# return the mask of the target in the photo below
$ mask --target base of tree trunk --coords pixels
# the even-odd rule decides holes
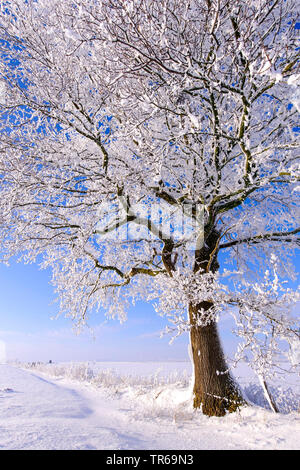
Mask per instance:
[[[190,319],[192,324],[190,336],[194,368],[194,387],[193,391],[194,397],[193,405],[195,409],[200,408],[205,415],[212,416],[223,416],[229,412],[234,412],[240,407],[246,403],[238,387],[235,383],[228,370],[224,356],[222,346],[219,337],[216,323],[212,322],[204,326],[199,326],[195,324],[195,320],[197,313],[197,308],[190,305]]]
[[[226,413],[236,412],[240,407],[246,404],[245,400],[242,398],[238,388],[233,387],[232,389],[227,390],[223,393],[224,397],[219,397],[215,395],[208,396],[207,393],[203,394],[194,388],[194,392],[193,407],[196,409],[201,409],[202,413],[209,416],[215,416],[220,417],[226,415]]]

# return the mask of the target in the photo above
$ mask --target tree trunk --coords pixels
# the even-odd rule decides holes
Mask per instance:
[[[233,412],[237,410],[239,406],[245,403],[237,386],[228,371],[217,329],[216,323],[212,322],[204,326],[197,326],[197,319],[199,316],[198,309],[201,308],[207,311],[213,306],[208,302],[202,302],[200,305],[189,305],[189,315],[191,326],[191,330],[190,335],[193,361],[194,365],[194,386],[193,390],[194,396],[193,408],[201,408],[203,413],[210,416],[223,416],[228,412]]]

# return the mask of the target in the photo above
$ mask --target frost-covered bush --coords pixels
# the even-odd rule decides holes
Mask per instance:
[[[276,387],[274,386],[269,386],[271,395],[277,406],[279,412],[284,413],[289,413],[293,411],[299,411],[300,407],[300,393],[296,393],[291,387],[285,389],[281,386]],[[264,394],[262,387],[254,383],[249,383],[243,390],[245,395],[250,403],[268,409],[270,409],[268,402]]]
[[[47,364],[40,362],[32,362],[30,363],[18,363],[17,365],[23,368],[36,370],[40,372],[45,373],[54,377],[61,377],[79,381],[85,381],[97,386],[109,387],[114,386],[123,387],[154,387],[179,383],[183,386],[188,386],[190,379],[190,375],[185,371],[181,372],[177,371],[170,372],[166,375],[162,375],[160,368],[154,373],[147,375],[136,375],[121,373],[115,369],[110,367],[98,370],[97,363],[94,367],[88,363],[75,363]]]

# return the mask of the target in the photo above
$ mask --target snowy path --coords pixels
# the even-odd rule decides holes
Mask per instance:
[[[95,390],[82,384],[56,379],[49,379],[35,373],[5,365],[0,365],[0,449],[163,449],[300,449],[300,415],[296,413],[289,415],[274,415],[266,410],[249,409],[238,415],[230,415],[223,419],[205,417],[201,415],[187,419],[182,416],[174,420],[166,414],[155,412],[151,408],[147,409],[136,401],[125,398],[110,398],[106,390]]]

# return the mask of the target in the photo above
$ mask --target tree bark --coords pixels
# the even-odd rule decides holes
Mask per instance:
[[[197,305],[189,305],[189,317],[191,325],[190,336],[193,362],[194,366],[194,386],[193,390],[194,398],[193,404],[195,408],[201,408],[203,413],[209,416],[223,416],[228,412],[235,412],[241,405],[245,403],[239,390],[228,370],[218,332],[216,323],[212,322],[204,326],[196,325],[199,318],[198,308],[208,311],[213,305],[208,302],[203,302]]]

